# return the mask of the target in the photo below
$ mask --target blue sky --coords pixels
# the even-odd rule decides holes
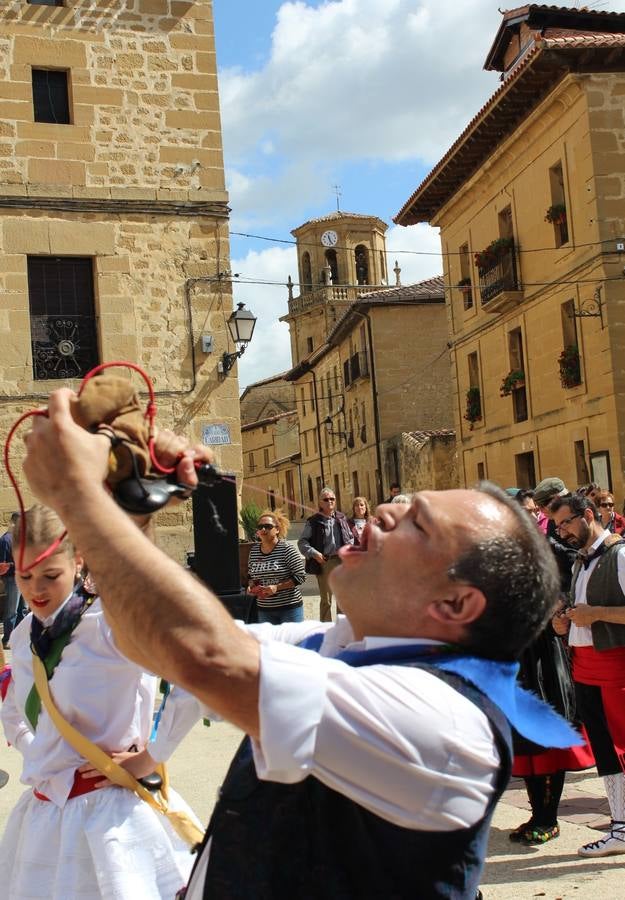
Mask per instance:
[[[404,285],[441,272],[438,234],[425,225],[399,229],[391,219],[498,86],[498,74],[483,72],[482,65],[501,21],[496,0],[213,0],[227,186],[230,193],[231,231],[290,240],[290,231],[309,219],[337,208],[333,185],[341,185],[341,210],[380,216],[390,226],[387,235],[390,269],[398,256]],[[288,327],[277,319],[286,312],[286,281],[289,274],[297,280],[296,258],[292,246],[231,235],[231,268],[249,283],[234,286],[235,299],[245,301],[258,317],[255,336],[239,366],[240,387],[290,367]],[[596,7],[625,12],[625,0],[611,0]],[[261,285],[254,281],[279,282]]]

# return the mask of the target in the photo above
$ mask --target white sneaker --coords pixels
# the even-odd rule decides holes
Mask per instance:
[[[615,829],[614,828],[600,839],[589,843],[579,848],[577,852],[579,856],[586,857],[601,857],[625,853],[625,829],[621,826]]]

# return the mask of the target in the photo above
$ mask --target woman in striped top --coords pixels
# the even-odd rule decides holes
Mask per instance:
[[[287,543],[286,538],[290,522],[281,510],[266,510],[260,515],[257,527],[257,535],[260,541],[252,546],[248,564],[248,591],[256,596],[259,622],[267,622],[274,624],[303,621],[303,601],[299,586],[305,579],[304,559],[294,545]]]

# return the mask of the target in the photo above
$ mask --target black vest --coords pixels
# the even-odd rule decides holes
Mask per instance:
[[[474,900],[479,883],[493,811],[509,780],[511,764],[510,729],[504,715],[481,692],[457,676],[428,665],[418,665],[448,683],[484,711],[490,721],[501,760],[492,798],[484,815],[474,826],[453,831],[427,832],[399,827],[386,821],[311,776],[299,783],[290,785],[257,779],[249,739],[244,739],[230,767],[204,841],[211,839],[210,855],[203,897],[207,900],[345,900],[362,900],[368,898],[427,900]]]

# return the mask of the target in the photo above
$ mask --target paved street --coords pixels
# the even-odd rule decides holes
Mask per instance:
[[[608,821],[607,803],[603,798],[602,781],[592,772],[568,775],[560,813],[561,837],[540,848],[521,848],[508,840],[508,832],[527,818],[528,807],[522,782],[514,780],[496,811],[490,838],[489,853],[482,885],[485,900],[529,900],[538,896],[549,900],[595,900],[600,897],[610,900],[625,898],[625,881],[623,877],[624,855],[600,860],[588,860],[576,856],[577,847],[593,839]],[[202,820],[207,820],[230,759],[241,737],[239,730],[225,723],[213,723],[208,727],[198,723],[170,761],[171,782],[192,806]],[[4,745],[0,749],[0,767],[10,774],[9,782],[0,792],[0,823],[4,823],[9,812],[24,788],[19,782],[19,755]],[[305,604],[307,617],[312,617],[319,599],[312,593],[313,585],[307,585]]]

